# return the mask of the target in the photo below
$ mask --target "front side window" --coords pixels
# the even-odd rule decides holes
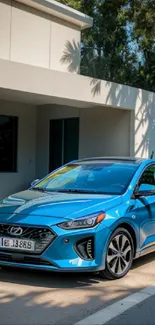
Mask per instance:
[[[36,185],[33,189],[43,189],[49,191],[55,191],[70,192],[75,191],[91,193],[108,194],[121,194],[125,192],[134,174],[138,168],[136,164],[110,163],[95,163],[86,162],[82,163],[78,163],[70,164],[53,173],[48,176],[43,180]]]
[[[155,165],[150,165],[152,166],[147,167],[140,178],[139,183],[139,191],[142,191],[155,190]]]
[[[18,119],[17,117],[7,116],[0,115],[0,172],[16,172],[17,168],[17,137]]]

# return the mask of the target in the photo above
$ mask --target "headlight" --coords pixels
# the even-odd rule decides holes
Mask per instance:
[[[98,224],[105,218],[105,214],[103,213],[96,213],[98,214],[93,214],[85,217],[79,218],[75,220],[73,220],[59,224],[57,226],[63,229],[68,230],[74,229],[87,228],[92,228],[96,226]]]

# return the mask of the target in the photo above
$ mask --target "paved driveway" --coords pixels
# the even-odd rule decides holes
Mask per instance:
[[[133,293],[141,290],[146,287],[155,283],[155,253],[134,262],[133,268],[125,278],[117,281],[105,281],[100,279],[98,275],[86,274],[60,274],[41,272],[23,271],[5,272],[0,269],[0,325],[53,325],[73,325],[77,322],[96,312]]]

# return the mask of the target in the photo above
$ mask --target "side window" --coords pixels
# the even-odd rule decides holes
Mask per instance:
[[[142,191],[155,190],[155,165],[150,165],[152,166],[147,167],[143,173],[139,181],[139,191]]]

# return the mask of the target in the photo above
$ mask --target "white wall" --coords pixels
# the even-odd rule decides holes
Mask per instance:
[[[49,124],[50,119],[63,118],[76,117],[80,117],[79,152],[79,158],[94,156],[105,156],[109,155],[114,156],[130,156],[130,111],[124,110],[120,110],[113,108],[106,108],[102,107],[96,108],[84,108],[62,107],[51,105],[38,107],[37,126],[37,143],[36,176],[41,177],[48,173],[49,169]]]
[[[115,108],[105,107],[107,108],[102,107],[98,108],[93,108],[81,109],[80,114],[80,136],[79,155],[82,159],[84,157],[97,156],[130,156],[130,111],[126,110],[120,110]]]
[[[10,48],[10,32],[11,14],[11,0],[2,0],[4,1],[0,1],[0,58],[9,60]]]
[[[49,51],[50,29],[50,20],[45,18],[46,16],[36,12],[36,10],[30,9],[18,3],[12,6],[11,39],[11,60],[23,63],[39,66],[47,68],[49,67]]]
[[[154,93],[150,93],[143,90],[139,90],[137,104],[134,111],[132,112],[131,127],[131,136],[132,154],[135,156],[145,158],[149,158],[153,150],[154,152],[155,150],[155,95]]]
[[[64,22],[49,15],[36,10],[32,8],[16,2],[12,0],[0,0],[0,58],[41,67],[74,73],[79,72],[80,58],[80,42],[81,32],[72,24]]]
[[[4,115],[17,116],[19,117],[18,134],[18,152],[17,169],[17,173],[0,173],[0,198],[4,197],[9,194],[28,187],[34,178],[35,174],[35,169],[36,147],[36,107],[34,106],[8,102],[4,101],[0,101],[0,114]]]
[[[58,19],[54,21],[54,18],[51,24],[51,37],[50,64],[50,68],[57,70],[65,71],[73,73],[77,73],[79,72],[80,62],[80,48],[81,34],[79,30],[73,26],[70,25],[64,22],[63,24]]]

